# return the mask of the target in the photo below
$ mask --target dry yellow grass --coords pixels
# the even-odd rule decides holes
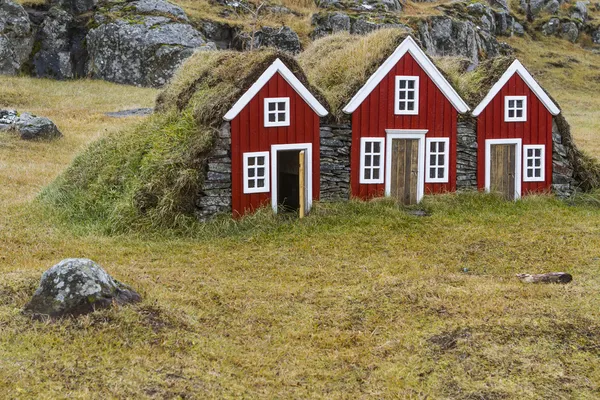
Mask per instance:
[[[133,119],[114,119],[102,116],[105,111],[152,105],[155,91],[87,81],[63,82],[1,77],[0,104],[53,117],[66,136],[56,143],[27,143],[0,133],[0,394],[0,398],[303,398],[344,399],[368,398],[461,399],[591,399],[600,397],[600,310],[597,293],[600,287],[600,211],[592,206],[570,206],[542,195],[511,204],[489,196],[471,195],[427,197],[425,206],[433,215],[417,218],[386,202],[317,205],[313,214],[302,222],[279,220],[265,212],[238,223],[219,222],[230,227],[225,235],[199,238],[78,235],[42,216],[30,200],[68,164],[84,145],[107,132],[138,122]],[[134,286],[145,298],[140,305],[97,312],[82,318],[47,323],[35,322],[19,314],[43,271],[62,258],[86,256],[99,262],[115,277]],[[567,286],[522,285],[513,275],[518,272],[540,272],[563,269],[575,275],[575,281]],[[558,85],[560,74],[541,83]],[[569,95],[575,97],[580,87],[575,85]]]

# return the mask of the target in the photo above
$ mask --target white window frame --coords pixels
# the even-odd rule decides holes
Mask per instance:
[[[545,145],[523,145],[523,182],[545,182]],[[541,169],[540,177],[528,177],[527,174],[528,167],[527,162],[529,158],[527,153],[529,149],[534,150],[540,149],[541,158],[541,164],[539,168]],[[533,169],[538,168],[534,166]]]
[[[514,196],[517,201],[521,196],[522,176],[521,178],[522,168],[521,164],[522,162],[522,141],[519,137],[515,139],[485,139],[485,182],[484,187],[486,192],[490,192],[491,186],[491,146],[495,144],[508,144],[515,145],[515,191]]]
[[[419,76],[395,76],[395,92],[394,97],[395,101],[394,108],[395,115],[418,115],[419,113]],[[399,99],[400,82],[401,80],[414,81],[415,85],[414,89],[415,93],[414,102],[415,106],[413,110],[400,110],[399,106],[400,98]],[[406,97],[403,101],[409,101]]]
[[[270,191],[270,171],[269,167],[270,161],[270,154],[267,150],[266,152],[251,152],[243,153],[243,190],[244,194],[261,193],[265,193]],[[265,161],[264,167],[265,169],[265,173],[264,177],[265,183],[264,187],[258,187],[250,188],[248,184],[248,178],[249,180],[248,171],[248,159],[252,157],[264,157]],[[258,179],[257,176],[250,179]],[[257,168],[256,166],[253,168]]]
[[[361,139],[360,164],[360,169],[359,184],[380,184],[384,183],[384,152],[385,138],[365,137]],[[367,142],[374,143],[380,143],[380,150],[378,154],[372,151],[368,154],[371,155],[371,166],[367,167],[365,166],[366,146]],[[371,168],[371,177],[372,175],[372,171],[375,167],[379,169],[379,178],[375,179],[364,179],[364,172],[366,168]],[[373,155],[379,155],[379,165],[373,165]]]
[[[274,98],[264,98],[264,127],[275,127],[290,126],[290,97],[276,97]],[[269,111],[269,104],[275,103],[276,104],[281,102],[285,103],[285,120],[281,121],[269,122],[269,114],[274,113]],[[275,113],[277,120],[277,115],[281,111],[277,111],[277,105]]]
[[[426,138],[426,145],[425,158],[426,162],[425,171],[425,183],[448,183],[449,167],[449,153],[450,138]],[[442,179],[437,177],[437,169],[441,166],[437,165],[435,166],[436,170],[436,177],[431,179],[430,174],[430,167],[432,167],[430,161],[431,150],[430,149],[430,144],[433,142],[444,142],[444,153],[435,153],[438,154],[444,154],[443,175]]]
[[[505,109],[504,116],[505,122],[527,122],[527,96],[505,96],[504,101],[504,111]],[[519,108],[513,108],[515,111],[515,117],[509,117],[509,101],[514,101],[521,100],[523,101],[523,113],[522,117],[516,117],[516,111]]]

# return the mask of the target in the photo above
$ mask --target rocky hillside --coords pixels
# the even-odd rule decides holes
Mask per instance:
[[[593,51],[600,42],[600,29],[593,18],[600,6],[588,2],[562,3],[557,0],[524,0],[508,3],[504,0],[490,0],[486,2],[414,3],[395,0],[308,0],[301,1],[276,0],[180,0],[174,3],[161,0],[26,0],[21,5],[9,0],[0,0],[0,74],[23,74],[60,79],[88,77],[141,86],[161,87],[171,78],[176,68],[195,51],[207,51],[221,49],[247,50],[268,46],[294,54],[300,53],[312,40],[337,32],[345,31],[355,34],[365,34],[383,27],[397,27],[412,33],[432,56],[459,56],[469,60],[472,68],[488,58],[511,53],[511,47],[503,42],[505,37],[520,36],[556,35],[572,42],[578,42]]]

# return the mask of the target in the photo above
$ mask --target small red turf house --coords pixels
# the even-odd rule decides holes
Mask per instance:
[[[304,203],[309,210],[313,200],[319,199],[320,169],[320,117],[326,116],[328,112],[281,60],[277,59],[241,97],[223,117],[231,123],[231,167],[232,211],[234,216],[242,215],[270,201],[275,213],[282,204],[287,208],[298,208],[300,202],[299,193],[300,154],[304,153],[305,174],[304,178],[306,186]]]
[[[547,191],[551,189],[553,175],[552,171],[553,161],[552,121],[554,116],[559,114],[560,110],[520,62],[515,60],[472,113],[477,119],[478,160],[477,173],[478,187],[487,191],[500,192],[506,199],[518,199],[522,194]]]
[[[467,113],[469,108],[433,63],[411,37],[407,37],[361,88],[342,111],[352,115],[351,195],[364,199],[385,195],[395,197],[405,204],[419,203],[424,194],[456,191],[456,153],[458,113]]]

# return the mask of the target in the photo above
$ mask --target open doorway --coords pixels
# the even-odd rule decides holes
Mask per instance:
[[[272,145],[272,202],[273,210],[278,213],[295,213],[299,212],[301,218],[304,214],[300,211],[309,212],[312,201],[312,167],[311,163],[312,157],[312,146],[310,143],[304,144]]]
[[[280,208],[278,212],[298,212],[300,205],[300,190],[299,186],[300,182],[299,172],[300,168],[299,164],[300,150],[285,150],[278,153],[278,186],[277,201]]]

